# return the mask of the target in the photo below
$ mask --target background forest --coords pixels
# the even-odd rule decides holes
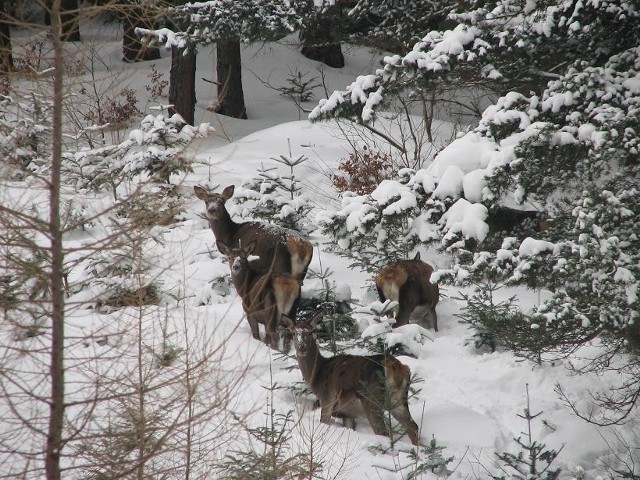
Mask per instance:
[[[640,479],[640,356],[638,281],[640,277],[640,17],[638,1],[399,1],[219,0],[197,3],[149,1],[4,0],[0,10],[0,478],[166,479],[386,478]],[[354,431],[321,423],[292,351],[284,355],[251,338],[240,300],[192,186],[201,185],[217,191],[233,183],[236,191],[226,206],[236,219],[257,219],[300,231],[314,244],[314,257],[303,286],[300,318],[326,311],[318,336],[326,354],[392,352],[413,370],[410,409],[419,426],[423,445],[416,449],[399,430],[388,438],[375,435],[364,419]],[[393,329],[372,283],[382,265],[417,254],[433,266],[440,293],[438,333],[415,324]]]

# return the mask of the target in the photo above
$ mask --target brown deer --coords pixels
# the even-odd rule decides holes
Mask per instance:
[[[226,201],[232,197],[234,192],[234,186],[230,185],[220,193],[213,193],[200,186],[195,186],[194,190],[196,197],[204,201],[206,206],[208,221],[216,239],[216,243],[219,250],[221,242],[230,248],[235,248],[255,242],[254,254],[260,258],[251,263],[251,268],[257,272],[264,273],[270,272],[290,274],[303,280],[312,257],[313,249],[311,243],[301,237],[297,232],[274,225],[255,221],[245,222],[240,223],[233,221],[225,206]]]
[[[411,317],[420,320],[426,317],[428,327],[438,332],[436,308],[439,298],[439,287],[431,282],[430,278],[433,271],[432,266],[420,260],[419,251],[412,260],[400,260],[383,267],[376,277],[376,287],[381,301],[389,300],[398,302],[395,314],[396,323],[392,327],[402,326],[408,324]]]
[[[350,425],[355,431],[355,417],[365,415],[368,419],[374,432],[379,435],[391,436],[385,418],[385,409],[402,425],[414,445],[419,445],[420,441],[418,426],[412,418],[408,406],[408,396],[410,377],[410,369],[390,354],[363,356],[340,354],[328,358],[321,355],[314,332],[315,328],[323,319],[323,313],[319,313],[310,320],[295,322],[288,317],[283,317],[282,323],[292,332],[297,359],[302,375],[311,390],[319,399],[321,411],[321,422],[329,424],[332,416],[342,418],[345,426]]]
[[[218,249],[229,258],[231,269],[231,279],[242,301],[244,311],[251,329],[252,336],[256,339],[260,339],[259,332],[259,324],[265,324],[265,343],[272,348],[277,349],[278,345],[278,331],[283,314],[294,318],[301,291],[301,280],[289,274],[263,273],[256,273],[250,266],[250,257],[254,251],[256,243],[252,242],[247,246],[239,248],[229,248],[224,242],[218,242]],[[285,329],[282,336],[282,352],[288,353],[290,346],[291,334]]]

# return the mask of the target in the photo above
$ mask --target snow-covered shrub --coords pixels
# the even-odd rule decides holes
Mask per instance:
[[[437,239],[434,225],[430,224],[429,211],[426,211],[427,197],[420,184],[409,184],[406,177],[399,181],[384,180],[374,191],[367,195],[344,194],[340,210],[322,212],[319,221],[322,230],[336,245],[338,253],[352,260],[352,266],[357,266],[372,274],[391,261],[399,259],[406,259],[417,245]]]
[[[0,177],[8,179],[23,179],[32,171],[45,163],[44,157],[49,145],[48,138],[51,132],[51,124],[50,117],[52,105],[48,102],[44,101],[37,94],[27,101],[17,96],[0,96],[0,153],[4,161],[0,164]]]
[[[387,300],[383,303],[376,301],[358,311],[366,314],[368,326],[364,328],[356,345],[372,353],[388,353],[394,355],[405,355],[418,357],[426,340],[430,338],[428,331],[417,324],[409,324],[397,328],[393,328],[394,319],[387,316],[388,312],[392,311],[398,303]]]

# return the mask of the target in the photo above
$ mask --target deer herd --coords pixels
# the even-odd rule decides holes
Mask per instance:
[[[218,194],[200,186],[194,186],[195,196],[205,202],[207,219],[215,237],[218,250],[228,259],[231,271],[231,279],[239,296],[254,339],[260,339],[259,324],[264,324],[264,342],[272,348],[288,353],[292,338],[299,367],[305,381],[319,401],[321,412],[321,422],[330,423],[332,417],[342,418],[344,426],[355,429],[355,417],[365,416],[376,434],[391,436],[384,412],[389,412],[402,426],[413,444],[420,445],[419,428],[411,416],[408,406],[410,369],[391,354],[383,354],[366,356],[342,354],[326,357],[321,354],[314,332],[323,319],[323,313],[319,311],[311,320],[297,319],[297,310],[300,298],[301,286],[312,258],[313,250],[311,243],[292,230],[260,222],[235,222],[224,205],[233,195],[235,186],[231,185]],[[396,301],[394,328],[408,324],[410,319],[420,321],[424,318],[428,327],[437,331],[437,317],[435,308],[439,298],[438,287],[429,280],[434,268],[420,260],[419,253],[414,259],[396,261],[381,269],[375,280],[380,300]]]

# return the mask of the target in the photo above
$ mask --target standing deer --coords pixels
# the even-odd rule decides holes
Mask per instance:
[[[319,313],[309,321],[294,322],[288,317],[283,317],[282,323],[290,330],[293,336],[297,359],[302,375],[311,390],[319,399],[321,410],[321,422],[329,424],[332,416],[343,418],[345,427],[349,424],[355,431],[355,417],[365,415],[368,419],[374,432],[379,435],[391,436],[385,418],[385,409],[402,425],[414,445],[419,445],[419,428],[411,416],[408,406],[408,396],[410,377],[410,369],[393,356],[388,354],[361,356],[342,354],[327,358],[321,355],[313,329],[323,320],[323,313]]]
[[[216,239],[216,243],[219,250],[221,242],[231,248],[235,248],[255,242],[254,254],[260,258],[251,264],[252,269],[260,273],[287,273],[303,280],[312,257],[313,249],[311,243],[304,239],[296,232],[277,226],[254,221],[240,223],[233,221],[225,206],[226,201],[232,197],[234,192],[234,186],[230,185],[220,193],[213,193],[200,186],[195,186],[194,190],[196,197],[204,201],[206,206],[209,223]]]
[[[439,287],[431,282],[430,278],[433,271],[432,266],[420,260],[419,251],[412,260],[400,260],[390,264],[381,269],[376,278],[376,285],[379,297],[382,302],[388,299],[399,303],[395,313],[396,322],[393,328],[408,324],[411,317],[420,320],[426,316],[428,327],[438,331],[437,322],[436,305],[439,299]]]
[[[218,249],[230,259],[231,273],[231,279],[242,301],[243,307],[254,338],[259,339],[259,323],[265,324],[265,343],[275,350],[278,346],[278,328],[283,315],[295,317],[295,312],[300,295],[301,287],[301,282],[298,278],[288,274],[266,273],[257,273],[250,267],[250,257],[254,251],[256,243],[252,242],[248,246],[237,248],[231,248],[222,242],[218,242]],[[283,334],[283,352],[288,353],[290,346],[291,334],[286,330]]]

